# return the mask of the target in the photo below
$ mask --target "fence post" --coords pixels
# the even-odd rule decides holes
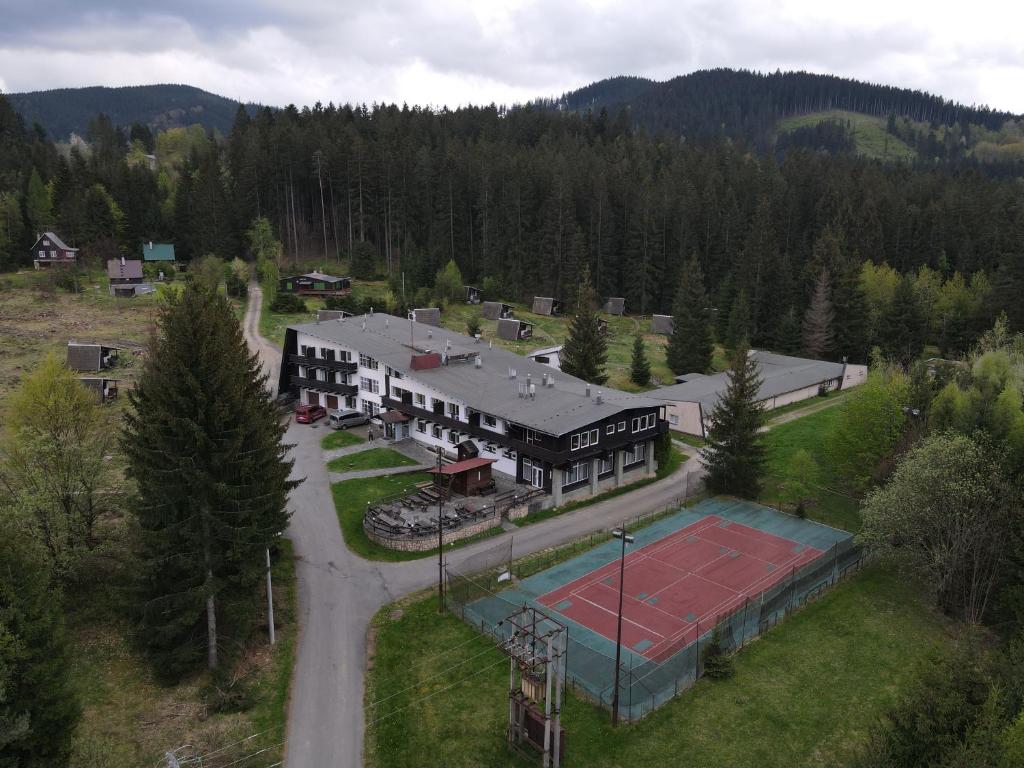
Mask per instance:
[[[794,599],[795,587],[795,564],[791,570],[791,576],[789,588],[790,595],[789,596],[789,603],[786,611],[787,615],[792,612]]]
[[[833,543],[833,552],[834,558],[833,565],[832,578],[831,582],[834,586],[838,578],[837,568],[838,560],[838,542]]]

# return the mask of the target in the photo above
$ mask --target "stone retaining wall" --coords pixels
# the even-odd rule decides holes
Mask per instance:
[[[364,531],[369,539],[382,546],[394,550],[409,552],[421,552],[437,549],[437,535],[432,536],[401,538],[389,538],[380,535],[364,524]],[[495,515],[471,524],[462,526],[457,529],[443,531],[443,541],[445,545],[468,538],[495,527],[500,527],[502,520],[501,516]]]

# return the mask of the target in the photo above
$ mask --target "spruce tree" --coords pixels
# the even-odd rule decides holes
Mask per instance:
[[[603,384],[608,379],[604,369],[607,361],[607,341],[600,328],[598,313],[595,308],[596,296],[591,283],[589,268],[585,264],[581,271],[575,306],[575,314],[570,324],[569,335],[564,344],[560,359],[562,372],[595,384]]]
[[[729,316],[725,340],[728,347],[734,351],[749,344],[751,325],[751,315],[749,301],[746,291],[741,289],[734,299]]]
[[[892,300],[880,320],[879,343],[884,354],[891,359],[897,361],[906,369],[918,357],[924,346],[926,330],[926,322],[913,287],[912,279],[907,275],[901,279],[897,285]]]
[[[870,345],[868,323],[869,309],[864,291],[860,281],[860,273],[858,264],[849,258],[838,272],[833,288],[832,303],[834,318],[839,318],[833,325],[833,356],[837,361],[846,358],[849,362],[862,363],[867,361]]]
[[[56,591],[45,552],[32,534],[24,513],[12,506],[0,507],[0,765],[28,768],[68,765],[74,731],[80,717],[80,704],[70,675],[71,663],[60,609],[61,601]]]
[[[755,499],[761,491],[761,479],[764,472],[765,452],[761,431],[766,419],[758,395],[762,382],[753,359],[749,356],[747,348],[740,348],[735,353],[729,373],[727,390],[712,410],[707,446],[702,450],[702,460],[707,470],[706,483],[713,493],[726,493]]]
[[[292,464],[281,441],[285,429],[256,355],[250,355],[227,300],[203,280],[192,280],[179,295],[170,295],[158,314],[158,327],[136,386],[131,392],[123,442],[137,493],[133,506],[139,529],[139,640],[164,678],[175,679],[196,666],[205,655],[209,668],[218,667],[218,647],[230,647],[231,622],[253,607],[254,587],[264,573],[264,549],[276,541],[287,524],[286,497],[295,484],[287,480]]]
[[[801,324],[795,308],[791,305],[785,311],[780,313],[772,333],[771,347],[774,351],[785,354],[796,354],[800,352],[801,344]]]
[[[710,315],[703,281],[703,277],[697,257],[694,253],[684,267],[682,280],[676,294],[673,306],[673,329],[667,346],[667,364],[675,374],[694,373],[706,373],[710,367],[713,355],[713,344]]]
[[[642,335],[637,334],[634,340],[632,355],[630,374],[630,378],[633,383],[641,387],[649,386],[651,382],[651,367],[646,355],[645,345]]]
[[[50,194],[37,169],[33,166],[27,189],[25,206],[27,217],[34,234],[39,234],[47,228],[54,226],[54,221]]]
[[[833,326],[834,318],[830,295],[831,291],[827,270],[823,269],[820,273],[809,305],[804,316],[802,340],[802,351],[808,358],[819,359],[826,357],[832,350],[834,341],[833,336]]]

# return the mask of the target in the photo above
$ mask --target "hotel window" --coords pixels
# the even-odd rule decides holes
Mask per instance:
[[[492,427],[497,427],[497,421],[496,417],[489,415],[485,414],[481,417],[485,426]]]
[[[655,418],[654,414],[649,414],[632,419],[632,431],[635,432],[644,431],[651,428],[655,425]]]
[[[571,436],[571,450],[577,450],[598,444],[599,438],[599,429],[594,429]]]
[[[524,429],[525,435],[525,441],[527,444],[536,445],[541,443],[541,438],[540,434],[533,430],[528,428]]]
[[[669,417],[669,420],[672,425],[678,425],[679,423],[679,416],[675,414],[671,414]]]
[[[563,471],[563,487],[587,480],[590,475],[590,461],[583,460],[572,463],[569,468]]]
[[[424,407],[426,399],[424,394],[420,393],[414,393],[414,402],[416,406]]]
[[[617,432],[621,432],[625,431],[626,427],[626,422],[624,421],[619,421],[617,427]]]
[[[612,435],[615,433],[616,429],[614,424],[612,423],[613,424],[608,424],[606,427],[606,434],[608,435]]]
[[[379,412],[379,405],[375,403],[365,400],[363,400],[362,407],[362,412],[366,415],[372,417],[376,416]]]
[[[624,463],[627,465],[636,463],[642,461],[646,456],[647,443],[639,443],[624,451],[623,457]]]
[[[448,435],[448,442],[454,445],[458,444],[460,437],[459,433],[454,430],[449,430]]]
[[[325,348],[320,348],[321,358],[328,361],[333,361],[335,358],[335,354],[333,349]]]
[[[443,431],[442,427],[438,425],[434,425],[432,429],[432,436],[436,439],[441,440],[443,437]]]
[[[373,370],[378,370],[378,362],[373,358],[367,355],[360,353],[360,357],[359,362],[360,366]]]
[[[427,423],[425,419],[417,419],[416,427],[418,432],[426,434],[427,430]]]
[[[361,377],[360,382],[360,389],[364,391],[370,392],[375,394],[379,393],[379,384],[377,380],[365,377]]]
[[[612,472],[614,469],[614,461],[611,456],[607,456],[602,458],[600,462],[599,474],[604,474]]]
[[[448,403],[447,409],[449,417],[455,419],[459,419],[460,415],[460,406],[455,403]]]

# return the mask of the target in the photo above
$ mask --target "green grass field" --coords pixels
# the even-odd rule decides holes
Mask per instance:
[[[104,768],[108,766],[144,766],[162,764],[164,751],[190,743],[200,752],[214,751],[255,733],[263,735],[217,755],[226,764],[258,749],[269,749],[262,757],[272,762],[281,759],[288,692],[294,660],[296,632],[296,586],[293,554],[290,541],[281,541],[280,554],[273,567],[277,644],[271,649],[264,634],[254,635],[247,643],[238,672],[245,673],[254,706],[244,712],[218,713],[208,712],[201,691],[210,679],[205,672],[171,687],[160,684],[154,679],[151,668],[135,651],[129,639],[129,628],[115,623],[92,622],[70,627],[73,640],[73,674],[85,714],[76,734],[75,753],[71,763],[76,768]]]
[[[368,450],[336,458],[327,463],[327,467],[333,472],[349,472],[374,469],[417,465],[416,461],[392,449],[386,448],[374,448]]]
[[[776,126],[778,133],[790,132],[800,127],[811,126],[827,120],[837,120],[852,125],[857,147],[857,153],[870,158],[886,160],[913,160],[917,155],[916,151],[900,139],[886,132],[886,118],[840,110],[829,110],[784,118],[778,121]]]
[[[684,765],[696,768],[782,768],[841,765],[869,726],[893,700],[915,666],[935,645],[947,642],[941,619],[927,608],[911,586],[893,574],[873,567],[844,583],[783,622],[736,656],[734,678],[724,682],[704,680],[639,723],[611,728],[608,713],[570,694],[563,709],[567,764],[599,768],[641,765],[656,768]],[[367,685],[366,762],[374,768],[512,766],[528,765],[505,750],[504,729],[507,717],[507,663],[491,642],[451,615],[438,616],[433,597],[382,610],[375,620],[376,638]]]
[[[809,519],[854,532],[861,528],[858,500],[828,489],[839,486],[833,473],[830,469],[825,450],[826,437],[834,426],[843,406],[838,404],[774,427],[764,436],[767,449],[767,475],[761,502],[778,508],[786,484],[793,480],[791,461],[795,452],[805,448],[815,460],[816,466],[810,478],[812,500],[807,509]]]
[[[332,450],[360,444],[365,442],[360,436],[345,430],[333,430],[330,434],[326,435],[321,441],[321,446],[324,451]]]

